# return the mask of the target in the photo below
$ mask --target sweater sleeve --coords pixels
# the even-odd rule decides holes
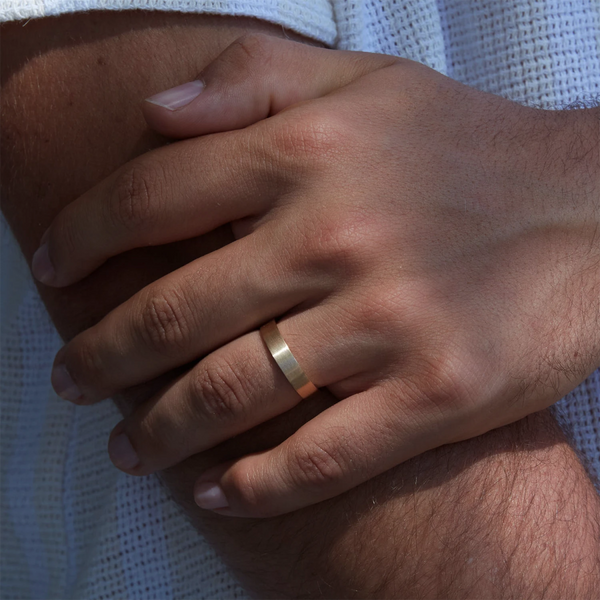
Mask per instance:
[[[170,11],[253,17],[277,24],[330,46],[334,44],[336,37],[336,27],[330,0],[149,0],[0,0],[0,22],[52,16],[61,14],[93,10],[131,10],[136,9],[158,11]]]

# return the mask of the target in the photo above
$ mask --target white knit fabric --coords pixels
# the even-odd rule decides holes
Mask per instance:
[[[205,13],[240,16],[249,16],[273,22],[324,42],[329,46],[335,42],[336,30],[331,7],[328,0],[262,0],[255,2],[251,0],[33,0],[0,0],[0,22],[50,16],[66,13],[91,10],[112,10],[137,9],[159,11],[175,11],[187,13]]]
[[[62,599],[132,598],[141,600],[181,598],[222,599],[246,597],[207,544],[196,534],[153,477],[131,478],[112,468],[105,451],[108,433],[120,417],[109,402],[93,407],[75,407],[55,397],[48,383],[53,354],[61,346],[10,233],[2,220],[1,388],[2,400],[1,441],[2,456],[1,553],[1,598]],[[396,54],[420,61],[470,85],[523,102],[549,107],[600,97],[600,4],[599,0],[350,0],[208,0],[0,0],[0,20],[22,19],[78,10],[140,8],[249,15],[270,20],[341,48]],[[600,477],[600,372],[595,373],[559,404],[562,420],[573,431],[574,441],[596,477]]]

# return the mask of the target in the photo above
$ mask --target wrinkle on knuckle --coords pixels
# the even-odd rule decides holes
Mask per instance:
[[[320,164],[323,168],[331,169],[333,161],[351,148],[355,142],[351,127],[342,118],[327,111],[322,110],[318,112],[308,112],[304,114],[283,113],[278,123],[278,127],[273,130],[271,141],[274,149],[282,160],[290,160],[297,161],[301,159],[314,167]]]
[[[370,267],[374,253],[373,243],[369,238],[368,226],[360,215],[353,215],[351,209],[344,213],[341,211],[335,214],[322,214],[314,217],[300,232],[300,247],[297,256],[302,260],[306,260],[318,271],[324,270],[328,272],[341,272],[347,275],[355,275]]]
[[[421,386],[426,400],[444,415],[466,411],[476,404],[480,400],[476,382],[472,375],[471,369],[467,368],[465,360],[461,358],[453,351],[446,351],[438,354],[423,361],[423,366],[421,380],[423,382]]]
[[[143,303],[140,314],[141,336],[145,344],[154,351],[165,353],[184,348],[188,342],[190,330],[190,326],[188,314],[188,307],[183,295],[173,288],[166,290],[150,292]]]
[[[201,410],[205,419],[222,423],[232,423],[243,417],[246,411],[247,399],[246,382],[239,376],[235,367],[224,359],[206,358],[199,368],[195,370],[192,386],[192,397],[196,398],[197,410]]]
[[[252,142],[248,153],[252,158],[255,172],[260,173],[270,181],[275,181],[281,186],[303,184],[310,180],[305,177],[309,174],[313,178],[317,176],[332,177],[348,159],[349,153],[356,152],[359,147],[356,134],[343,118],[326,111],[303,110],[299,106],[298,111],[280,112],[272,121],[268,120],[262,126],[251,130],[249,137]]]
[[[353,319],[356,327],[361,330],[367,330],[372,333],[378,333],[383,339],[394,340],[394,345],[406,335],[402,325],[404,309],[402,301],[397,290],[389,289],[379,289],[374,286],[354,298],[351,307]]]
[[[273,37],[268,35],[257,33],[248,33],[235,40],[218,59],[223,64],[230,69],[233,75],[241,74],[243,77],[247,77],[247,70],[252,68],[252,65],[260,65],[261,68],[268,67],[271,61],[272,57]]]
[[[157,222],[159,217],[160,179],[157,168],[139,163],[134,163],[119,174],[114,183],[112,199],[108,206],[110,220],[118,226],[123,227],[128,231],[137,231]]]
[[[290,473],[297,485],[322,488],[337,483],[342,480],[345,473],[343,462],[340,454],[329,449],[326,445],[315,442],[305,443],[293,445],[290,456],[291,465]]]
[[[264,59],[266,55],[269,55],[274,41],[274,37],[261,33],[248,33],[237,39],[237,47],[242,52],[251,60],[257,61]]]

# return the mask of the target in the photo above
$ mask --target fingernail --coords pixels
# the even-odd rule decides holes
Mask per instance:
[[[146,101],[165,108],[172,111],[179,109],[189,104],[201,93],[204,88],[203,82],[196,80],[170,89],[150,97]]]
[[[52,385],[57,394],[64,399],[73,402],[77,402],[83,399],[83,395],[73,380],[64,364],[58,364],[52,369],[51,379]]]
[[[110,458],[117,468],[129,470],[139,466],[140,460],[127,435],[122,432],[109,440],[108,451]]]
[[[32,273],[37,280],[45,284],[51,283],[55,277],[55,270],[49,256],[48,244],[45,241],[37,250],[34,255],[32,261]]]
[[[202,508],[211,510],[221,508],[225,508],[229,506],[228,502],[223,491],[220,486],[215,483],[207,482],[196,486],[194,497],[197,505]]]

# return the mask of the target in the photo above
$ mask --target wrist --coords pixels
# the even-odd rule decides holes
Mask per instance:
[[[549,177],[554,187],[552,209],[561,217],[563,225],[571,226],[580,230],[584,235],[593,233],[600,224],[600,107],[586,109],[553,111],[547,111],[544,125],[550,132],[545,154],[538,148],[540,156],[538,163],[543,162],[543,176]]]

